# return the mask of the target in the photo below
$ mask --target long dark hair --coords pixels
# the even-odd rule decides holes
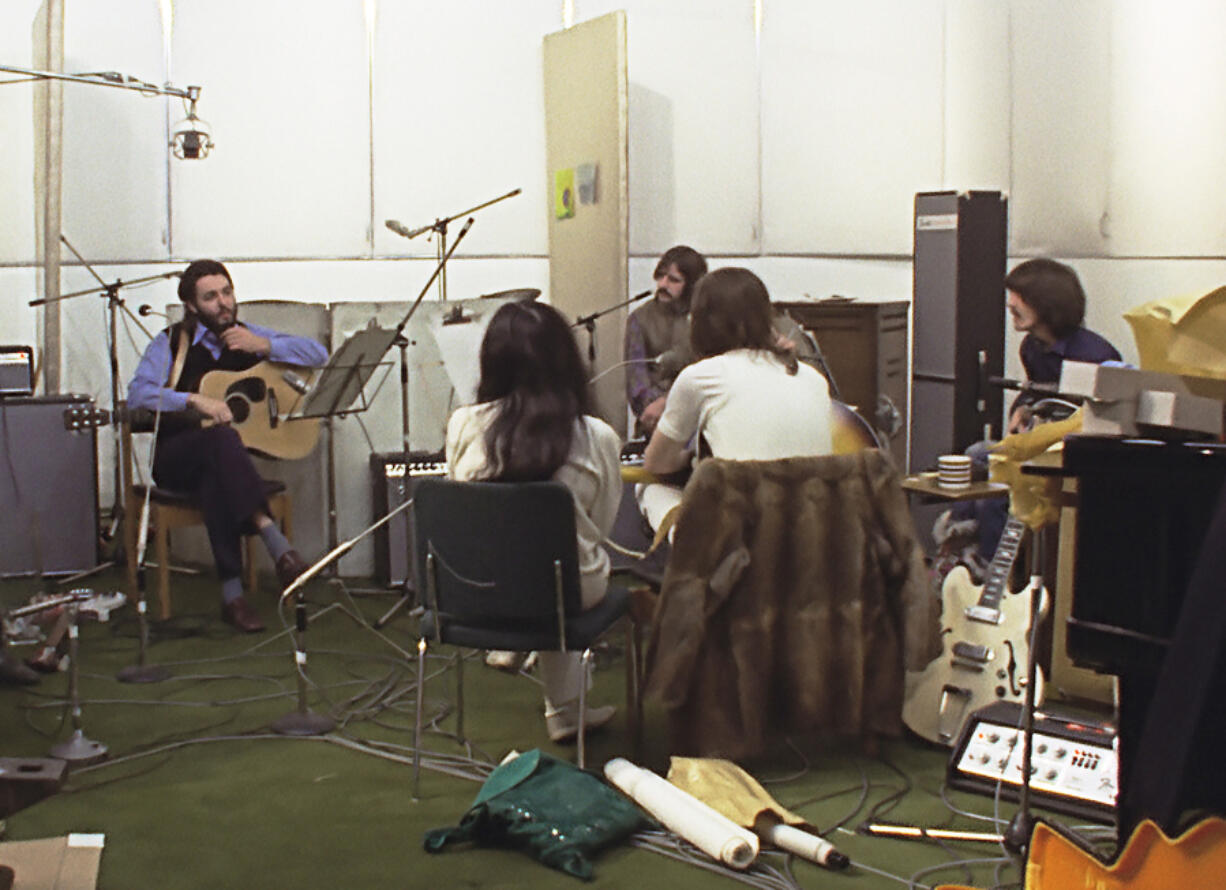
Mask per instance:
[[[588,374],[568,323],[559,312],[546,304],[516,301],[499,307],[490,322],[480,348],[480,380],[476,394],[480,403],[497,403],[493,419],[485,433],[488,478],[503,481],[547,480],[565,463],[572,446],[577,420],[589,411]]]
[[[691,345],[699,358],[705,358],[740,348],[765,350],[777,356],[784,364],[789,374],[797,373],[798,363],[794,352],[778,346],[773,325],[774,312],[767,289],[760,279],[746,268],[729,267],[710,272],[698,282],[691,310]]]

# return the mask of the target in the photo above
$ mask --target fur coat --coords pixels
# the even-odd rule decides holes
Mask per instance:
[[[672,753],[741,758],[763,753],[782,733],[823,731],[841,734],[899,734],[905,670],[918,670],[940,653],[939,625],[940,601],[931,587],[897,470],[880,451],[868,450],[846,455],[766,461],[701,461],[686,488],[647,653],[648,693],[661,701],[669,717]]]

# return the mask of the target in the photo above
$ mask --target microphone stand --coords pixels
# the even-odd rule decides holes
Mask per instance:
[[[147,664],[147,650],[149,642],[149,631],[147,609],[145,553],[146,553],[149,522],[149,504],[154,483],[149,479],[143,499],[136,547],[137,583],[138,651],[136,664],[121,668],[116,674],[118,681],[130,683],[149,683],[162,682],[171,676],[170,670],[163,665]],[[152,448],[156,447],[157,428],[160,424],[161,414],[159,409],[154,426]]]
[[[1022,737],[1023,742],[1019,798],[1019,808],[1004,832],[1003,846],[1020,860],[1024,861],[1027,855],[1035,820],[1030,810],[1031,779],[1035,702],[1035,690],[1038,669],[1034,641],[1043,608],[1044,591],[1043,586],[1043,574],[1044,560],[1041,529],[1032,529],[1031,577],[1029,582],[1030,604],[1030,639],[1027,681],[1022,708],[1023,714]]]
[[[409,377],[407,355],[408,339],[403,333],[437,276],[441,279],[447,262],[474,223],[471,216],[465,223],[448,252],[440,258],[434,271],[396,328],[393,343],[399,349],[400,377],[402,450],[407,483],[411,450],[410,441],[410,420]],[[383,628],[397,612],[409,604],[412,592],[411,581],[406,578],[402,597],[373,624],[377,628]]]
[[[296,710],[276,719],[271,725],[272,730],[283,735],[309,736],[324,734],[335,728],[336,724],[330,717],[313,712],[308,707],[305,669],[307,664],[305,637],[308,621],[302,587],[325,568],[351,550],[355,545],[411,506],[413,501],[408,499],[357,535],[335,547],[297,577],[282,593],[278,605],[280,609],[292,595],[295,600],[295,626],[293,635],[295,650],[295,667],[297,675],[298,700]]]
[[[426,232],[438,233],[437,254],[439,265],[438,275],[440,299],[446,301],[447,297],[445,266],[446,259],[450,254],[447,248],[447,235],[448,225],[458,219],[472,214],[491,205],[520,194],[523,189],[517,188],[510,192],[445,218],[437,219],[431,224],[414,229],[404,233],[404,237],[411,239]]]
[[[69,643],[69,675],[68,690],[73,729],[73,734],[68,741],[53,746],[50,750],[50,755],[77,765],[84,765],[104,759],[107,755],[108,750],[106,745],[92,740],[85,736],[82,729],[81,708],[79,690],[79,607],[74,603],[67,606]]]
[[[284,603],[292,594],[295,598],[295,628],[294,633],[295,663],[298,676],[298,702],[296,710],[276,719],[271,725],[273,731],[287,735],[310,736],[324,734],[335,728],[335,722],[329,717],[312,712],[307,706],[305,668],[307,663],[306,634],[308,624],[305,600],[302,593],[303,586],[320,571],[350,550],[355,544],[410,506],[413,500],[409,499],[354,538],[337,546],[295,579],[282,593],[280,604]],[[409,451],[408,375],[405,354],[407,344],[404,331],[432,284],[474,223],[471,216],[465,223],[447,254],[441,258],[434,271],[395,330],[393,344],[401,344],[402,428],[405,468],[408,473]],[[409,602],[411,591],[406,580],[406,587],[401,598],[374,626],[379,627],[390,619],[393,614]]]
[[[582,327],[587,331],[589,342],[589,361],[594,363],[596,358],[594,335],[595,331],[595,321],[602,317],[653,295],[656,290],[650,289],[616,304],[587,315],[578,317],[571,327],[576,328]]]

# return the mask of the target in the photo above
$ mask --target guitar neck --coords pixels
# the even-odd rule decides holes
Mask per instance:
[[[989,567],[978,606],[984,609],[997,611],[1007,589],[1007,582],[1017,555],[1025,529],[1025,523],[1014,517],[1010,517],[1002,533],[1001,538]]]

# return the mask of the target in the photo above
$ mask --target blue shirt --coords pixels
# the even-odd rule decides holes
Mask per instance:
[[[168,330],[163,330],[156,335],[145,351],[128,386],[128,405],[132,408],[168,411],[186,410],[189,393],[177,391],[165,386],[172,364],[172,357]],[[327,350],[313,339],[286,334],[258,325],[243,322],[244,326],[254,333],[269,340],[270,348],[267,360],[307,367],[317,367],[326,363],[328,356]],[[202,344],[217,359],[224,348],[216,335],[201,324],[197,324],[191,345]]]
[[[1116,348],[1103,337],[1081,326],[1066,337],[1049,345],[1032,334],[1027,334],[1020,346],[1020,356],[1028,381],[1040,383],[1059,383],[1063,360],[1100,364],[1107,361],[1121,361],[1122,357]]]

